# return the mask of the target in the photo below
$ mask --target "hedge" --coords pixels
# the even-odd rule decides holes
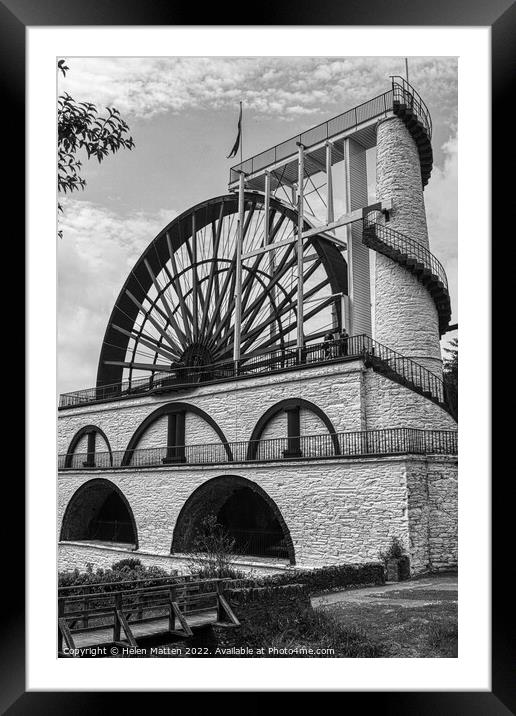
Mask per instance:
[[[115,563],[108,569],[99,568],[94,572],[91,564],[88,565],[86,571],[81,572],[77,569],[62,572],[58,573],[58,588],[76,587],[77,591],[73,589],[67,589],[66,594],[70,596],[74,594],[83,593],[85,588],[94,593],[108,592],[120,589],[120,583],[124,583],[124,589],[130,589],[145,586],[161,585],[165,579],[174,579],[176,572],[168,572],[164,569],[156,566],[146,567],[142,565],[140,560],[136,558],[130,558]]]
[[[310,570],[300,570],[294,569],[275,575],[245,580],[239,580],[231,584],[232,587],[256,587],[292,585],[304,585],[311,591],[323,591],[343,587],[359,585],[381,584],[385,583],[385,573],[383,564],[379,562],[348,564],[333,566],[327,566]]]

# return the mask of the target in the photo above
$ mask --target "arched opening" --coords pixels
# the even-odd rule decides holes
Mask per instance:
[[[132,511],[125,497],[116,485],[105,479],[95,479],[83,484],[73,495],[68,505],[63,519],[60,537],[61,541],[81,541],[122,544],[135,549],[138,545],[136,525]]]
[[[177,519],[172,546],[172,552],[191,552],[196,550],[196,537],[205,518],[213,514],[235,542],[234,551],[239,555],[281,559],[296,563],[293,545],[288,528],[276,504],[262,488],[247,479],[235,476],[224,476],[210,480],[202,485],[192,494],[183,507]]]
[[[187,461],[185,453],[185,428],[184,415],[188,413],[198,416],[215,432],[221,443],[220,458],[231,462],[233,458],[231,448],[223,432],[215,420],[203,410],[194,405],[183,402],[176,401],[161,406],[152,412],[138,427],[130,439],[122,460],[122,466],[130,465],[135,451],[144,435],[158,420],[164,416],[182,415],[181,427],[178,431],[179,421],[176,425],[175,435],[171,436],[170,423],[166,444],[174,449],[173,455],[168,452],[164,462]]]
[[[94,425],[86,425],[77,432],[72,439],[68,448],[65,460],[65,467],[69,468],[96,467],[112,466],[113,462],[111,446],[105,433],[98,427]],[[98,452],[100,452],[100,464],[97,465]]]
[[[280,413],[285,412],[289,417],[284,457],[297,456],[301,457],[303,453],[301,447],[299,423],[299,410],[303,409],[318,417],[327,429],[331,439],[334,455],[340,454],[340,448],[337,433],[331,420],[321,408],[310,401],[300,398],[289,398],[280,401],[269,408],[258,420],[253,430],[248,443],[247,454],[248,459],[253,460],[259,456],[260,441],[268,423]],[[291,415],[297,419],[290,421]]]

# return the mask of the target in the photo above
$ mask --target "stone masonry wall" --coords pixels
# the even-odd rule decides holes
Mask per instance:
[[[134,432],[144,419],[161,405],[175,401],[189,403],[202,409],[216,421],[229,441],[248,440],[257,422],[266,410],[283,399],[301,397],[324,409],[337,431],[363,430],[361,396],[361,386],[363,367],[359,360],[345,363],[318,367],[281,374],[260,376],[227,383],[201,386],[190,392],[179,393],[175,399],[170,394],[137,398],[64,410],[59,412],[58,453],[65,453],[75,433],[86,424],[96,425],[104,431],[113,450],[124,450]],[[198,417],[186,414],[186,444],[195,444],[218,441],[209,425]],[[166,418],[161,425],[154,426],[139,447],[157,445],[161,439],[158,435],[166,435]],[[304,434],[310,434],[318,423],[316,417],[302,412],[301,427]],[[278,433],[268,437],[280,437]]]
[[[429,466],[428,476],[429,508],[429,550],[431,570],[437,570],[446,569],[457,566],[458,562],[458,477],[457,466],[451,466],[446,463],[436,462]]]
[[[133,512],[138,532],[139,549],[131,554],[155,555],[157,564],[169,563],[171,567],[184,571],[184,562],[169,557],[174,527],[180,510],[194,490],[209,479],[226,474],[238,475],[258,484],[276,504],[290,532],[296,556],[296,566],[309,568],[317,566],[377,560],[379,551],[385,549],[392,536],[398,536],[408,545],[409,537],[414,541],[415,569],[419,569],[427,546],[428,533],[419,528],[420,517],[410,517],[411,507],[409,485],[423,484],[427,461],[423,458],[386,457],[357,460],[337,460],[229,466],[226,471],[216,467],[199,467],[179,466],[148,469],[134,469],[61,473],[59,489],[59,531],[63,514],[73,494],[82,484],[95,477],[102,477],[111,481],[123,492]],[[432,510],[437,511],[441,522],[450,528],[448,514],[441,511],[449,489],[454,483],[446,478],[448,467],[456,462],[452,459],[442,459],[432,474]],[[79,553],[87,551],[81,562],[90,561],[91,548],[76,544],[64,546],[61,568],[70,568]],[[437,531],[432,537],[433,558],[446,562],[451,536],[441,544]],[[278,568],[286,565],[278,561]]]
[[[381,343],[420,363],[437,375],[442,376],[442,362],[440,352],[437,310],[428,290],[410,272],[387,257],[376,252],[375,289],[375,338]],[[395,116],[379,122],[377,129],[377,200],[392,198],[393,207],[387,227],[398,231],[427,248],[429,245],[419,158],[416,145],[402,120]]]
[[[124,450],[135,431],[144,419],[161,405],[178,401],[198,406],[217,422],[228,440],[248,440],[259,418],[272,406],[285,398],[302,397],[322,409],[332,422],[338,432],[407,427],[430,429],[456,429],[456,422],[442,409],[423,397],[363,366],[359,360],[329,366],[309,368],[295,373],[251,378],[233,383],[199,387],[190,394],[150,396],[59,411],[58,451],[65,454],[75,433],[84,425],[93,424],[104,430],[113,450]],[[186,445],[220,442],[212,427],[200,416],[187,411],[186,420]],[[167,441],[167,416],[158,419],[143,436],[137,447],[141,448],[165,446]],[[300,413],[301,435],[326,434],[327,430],[320,418],[308,409],[303,408]],[[287,437],[287,416],[283,413],[273,418],[264,431],[262,438]],[[97,451],[105,449],[104,441],[98,436]]]
[[[457,459],[433,457],[426,460],[412,463],[407,470],[409,533],[411,568],[413,572],[436,571],[455,568],[458,564],[457,549],[457,520],[458,514]]]
[[[365,429],[370,430],[392,427],[405,427],[422,429],[451,430],[457,430],[457,422],[443,409],[424,397],[406,388],[369,369],[364,376],[365,392]]]

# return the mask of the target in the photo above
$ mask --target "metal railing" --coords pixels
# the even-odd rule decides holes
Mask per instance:
[[[405,357],[365,335],[359,335],[305,346],[302,350],[292,349],[276,350],[265,354],[244,358],[239,361],[195,368],[179,368],[169,374],[162,374],[132,382],[127,382],[69,393],[61,394],[59,408],[68,408],[109,399],[133,397],[155,392],[194,387],[202,383],[207,384],[253,375],[267,374],[290,369],[310,367],[319,364],[360,358],[366,361],[367,365],[380,372],[391,371],[388,376],[423,394],[430,393],[430,397],[436,402],[446,405],[444,385],[441,379],[418,363]]]
[[[366,366],[371,367],[376,371],[401,384],[431,399],[444,407],[448,408],[443,380],[414,360],[407,358],[393,350],[366,336],[361,336],[363,347],[363,355]]]
[[[235,554],[244,555],[252,555],[262,557],[270,557],[284,559],[289,559],[289,554],[283,533],[280,531],[253,529],[237,529],[229,528],[228,533],[230,538],[233,538],[234,542],[232,550]]]
[[[146,393],[156,393],[182,387],[194,387],[201,383],[214,383],[243,376],[274,372],[297,367],[301,365],[318,363],[336,357],[337,350],[330,351],[327,341],[305,346],[300,354],[297,348],[278,349],[261,354],[241,358],[238,362],[230,361],[205,366],[191,367],[178,366],[169,372],[156,373],[150,377],[135,379],[105,386],[99,386],[61,394],[58,408],[69,408],[91,403],[126,397],[139,396]]]
[[[241,170],[247,175],[257,172],[277,163],[295,156],[298,152],[298,143],[302,144],[307,149],[315,145],[332,138],[365,122],[393,109],[393,90],[389,90],[339,115],[258,154],[230,168],[230,184],[237,181]]]
[[[94,465],[84,466],[84,454],[58,455],[58,470],[107,470],[125,467],[129,468],[192,465],[277,461],[303,459],[317,459],[374,455],[405,454],[457,454],[457,432],[452,430],[426,430],[411,428],[391,428],[379,430],[355,431],[298,436],[300,456],[288,457],[289,437],[236,442],[187,445],[180,448],[184,459],[177,463],[164,462],[167,455],[167,446],[96,453]]]
[[[393,109],[397,109],[397,103],[404,105],[408,108],[423,125],[428,135],[429,140],[431,140],[432,134],[432,120],[427,106],[417,91],[401,76],[391,76],[393,97]]]
[[[91,539],[106,541],[114,541],[127,543],[131,543],[135,542],[133,529],[131,523],[127,521],[111,520],[97,520],[92,521],[90,529]]]
[[[364,231],[363,235],[366,239],[368,234],[373,236],[393,250],[407,255],[409,259],[413,259],[432,272],[448,291],[448,283],[446,274],[444,268],[437,258],[425,247],[418,242],[397,231],[378,222],[378,219],[383,215],[378,211],[368,212],[368,214],[363,220]]]
[[[392,89],[373,98],[339,115],[260,153],[230,168],[230,185],[238,180],[239,173],[243,171],[247,175],[251,175],[273,165],[294,157],[298,152],[298,143],[302,144],[307,150],[314,146],[339,135],[346,131],[357,128],[360,124],[385,114],[389,111],[397,111],[400,105],[404,105],[411,110],[415,117],[424,126],[430,141],[432,134],[432,123],[430,113],[427,106],[417,91],[402,76],[391,76]]]

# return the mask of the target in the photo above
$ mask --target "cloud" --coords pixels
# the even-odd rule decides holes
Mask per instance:
[[[314,113],[333,104],[341,112],[388,89],[390,75],[404,71],[404,58],[315,58],[309,57],[285,58],[263,57],[251,58],[187,57],[151,58],[70,58],[66,60],[70,70],[66,78],[59,78],[59,91],[67,91],[78,99],[87,98],[101,106],[114,105],[127,116],[147,119],[164,112],[178,113],[192,109],[213,110],[234,107],[239,99],[244,99],[246,109],[261,115],[288,120],[301,115]],[[410,58],[411,79],[431,106],[444,111],[454,122],[456,102],[456,58]]]
[[[425,201],[431,250],[443,264],[447,274],[452,302],[452,322],[457,322],[458,318],[457,291],[457,232],[458,180],[458,147],[457,134],[447,140],[441,148],[444,156],[443,168],[434,165],[430,181],[425,191]]]
[[[63,233],[58,246],[58,327],[59,383],[60,391],[64,392],[94,385],[100,348],[110,313],[120,290],[132,267],[143,251],[156,234],[177,215],[176,211],[163,209],[152,215],[140,212],[124,216],[87,201],[64,199],[64,214],[60,223]]]

